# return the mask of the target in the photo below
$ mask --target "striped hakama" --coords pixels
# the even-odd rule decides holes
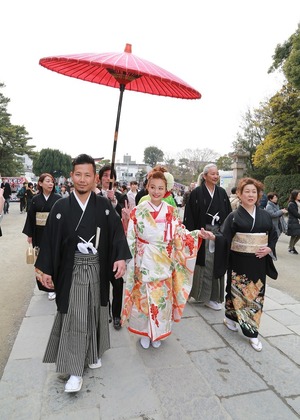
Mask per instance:
[[[99,256],[91,254],[83,254],[76,251],[75,256],[69,302],[68,312],[65,314],[57,312],[47,346],[43,360],[44,363],[56,363],[56,371],[62,373],[66,373],[79,376],[83,375],[84,367],[90,364],[97,363],[97,361],[110,346],[108,315],[108,306],[104,307],[100,305],[100,275]]]
[[[224,276],[217,278],[214,277],[214,263],[215,253],[209,251],[209,240],[205,240],[205,265],[203,266],[196,265],[194,273],[193,281],[193,285],[190,293],[190,297],[193,297],[196,301],[200,302],[213,301],[220,302],[224,302],[224,293],[225,287]],[[219,226],[206,225],[205,229],[211,231],[215,233],[219,231]]]

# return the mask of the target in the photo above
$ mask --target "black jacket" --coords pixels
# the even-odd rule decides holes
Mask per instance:
[[[197,229],[205,228],[207,223],[207,214],[210,204],[211,198],[207,199],[208,195],[205,183],[202,184],[191,191],[188,201],[185,207],[184,219],[183,222],[187,229],[191,231]],[[219,218],[218,223],[221,226],[225,219],[231,212],[231,205],[226,191],[222,187],[216,186],[213,200],[215,208],[217,206]],[[197,255],[196,265],[205,266],[205,240],[203,240]],[[216,255],[215,262],[218,257],[218,250],[216,245]]]
[[[297,203],[294,201],[290,201],[292,202],[289,202],[287,210],[288,210],[288,224],[287,235],[290,236],[300,236],[300,214],[299,212]]]
[[[4,191],[3,190],[3,195],[4,199],[6,199],[10,198],[10,197],[12,193],[12,191],[9,183],[7,182],[3,184],[3,187],[2,187]]]
[[[35,266],[45,273],[51,275],[55,287],[57,308],[61,313],[66,313],[68,309],[69,294],[72,282],[72,278],[74,258],[78,242],[81,242],[79,236],[87,240],[93,236],[96,232],[96,228],[100,227],[100,239],[98,248],[100,264],[100,284],[101,306],[106,306],[109,299],[109,282],[112,271],[113,262],[120,260],[126,260],[131,258],[131,256],[122,224],[119,217],[108,199],[92,193],[85,211],[82,218],[82,210],[73,194],[66,198],[58,200],[51,209],[43,235],[41,247]],[[95,236],[92,241],[95,247]]]

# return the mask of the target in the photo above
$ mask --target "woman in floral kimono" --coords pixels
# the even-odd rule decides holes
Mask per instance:
[[[224,273],[228,267],[227,278],[224,325],[233,332],[238,330],[236,323],[240,326],[244,335],[249,338],[251,346],[257,351],[262,351],[262,344],[258,338],[258,331],[263,307],[266,283],[266,275],[274,279],[278,276],[272,258],[276,259],[275,250],[277,239],[277,234],[272,222],[270,214],[257,206],[262,194],[263,188],[262,184],[253,178],[243,178],[238,182],[237,193],[241,203],[237,210],[228,215],[221,229],[221,233],[215,235],[211,232],[201,229],[201,234],[205,239],[214,240],[224,247],[224,253],[223,268],[220,261],[219,270]]]
[[[131,211],[127,234],[127,239],[133,259],[127,264],[127,271],[125,279],[126,283],[122,315],[122,326],[128,320],[128,331],[141,336],[140,342],[142,347],[146,349],[150,347],[150,342],[155,349],[161,345],[161,340],[170,335],[173,322],[179,322],[181,317],[192,286],[192,282],[197,252],[201,242],[198,229],[189,233],[179,220],[176,208],[162,201],[167,189],[167,181],[162,171],[154,171],[149,174],[147,188],[151,199],[141,203]]]

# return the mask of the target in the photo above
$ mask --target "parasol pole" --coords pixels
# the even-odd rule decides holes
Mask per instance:
[[[113,180],[113,175],[115,163],[116,152],[118,136],[119,125],[121,112],[122,103],[124,90],[125,90],[125,84],[120,84],[120,92],[118,108],[116,123],[115,130],[114,138],[112,155],[111,166],[111,173],[110,177],[109,190],[113,189],[112,188]]]

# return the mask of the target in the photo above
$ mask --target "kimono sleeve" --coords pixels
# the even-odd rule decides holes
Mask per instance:
[[[196,193],[194,189],[190,194],[190,196],[185,206],[185,208],[183,222],[186,227],[189,231],[191,231],[197,228],[199,226],[196,226],[197,221],[197,217],[196,212],[197,208],[195,198],[194,198]]]
[[[31,204],[27,213],[27,215],[24,227],[22,233],[23,233],[29,237],[33,237],[34,236],[34,232],[36,221],[35,219],[36,215],[36,202],[34,198]]]
[[[113,210],[109,214],[109,226],[111,245],[112,252],[111,253],[111,262],[114,263],[115,261],[126,260],[131,259],[131,254],[128,245],[122,222],[118,214]]]
[[[214,270],[214,276],[217,278],[224,276],[226,272],[228,267],[229,257],[230,248],[232,239],[235,233],[233,222],[233,212],[227,216],[227,217],[221,227],[220,232],[215,234],[215,247]]]
[[[51,211],[48,217],[45,228],[44,227],[43,235],[39,252],[35,265],[36,268],[49,275],[53,276],[55,271],[54,267],[56,258],[55,259],[55,254],[60,248],[61,227],[60,229],[56,223],[55,212]]]

